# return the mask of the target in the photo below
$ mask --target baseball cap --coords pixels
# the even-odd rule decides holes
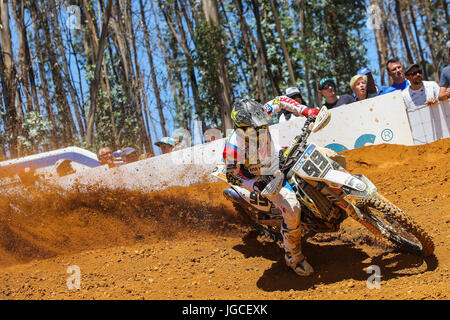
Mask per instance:
[[[329,82],[331,83],[334,88],[336,88],[336,84],[334,80],[335,79],[329,78],[324,78],[326,79],[322,79],[319,83],[319,90],[321,90],[325,89],[324,85]]]
[[[420,68],[421,67],[417,64],[416,63],[408,65],[406,69],[404,71],[405,75],[406,74],[414,67]]]
[[[295,95],[299,95],[301,94],[298,88],[296,87],[290,87],[286,89],[286,96],[291,97]]]
[[[359,75],[368,75],[366,74],[371,73],[371,70],[369,68],[365,67],[362,68],[357,71],[358,76]]]
[[[176,143],[174,139],[170,137],[164,137],[159,141],[154,144],[159,147],[162,144],[167,144],[173,146],[175,146]]]

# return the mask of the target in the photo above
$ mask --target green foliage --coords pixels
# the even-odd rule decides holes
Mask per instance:
[[[223,49],[221,44],[223,39],[222,36],[221,27],[216,25],[210,24],[203,20],[196,28],[194,41],[196,45],[195,49],[196,61],[195,65],[198,69],[198,73],[200,77],[199,84],[199,99],[197,107],[197,115],[200,119],[209,120],[215,123],[220,122],[220,109],[219,98],[222,90],[222,86],[219,80],[219,72],[218,68],[220,59],[224,57]]]
[[[358,35],[365,21],[366,6],[364,2],[339,0],[331,2],[326,0],[318,1],[309,0],[302,2],[301,8],[305,13],[305,37],[301,37],[302,51],[301,57],[304,62],[309,64],[311,68],[311,74],[315,75],[318,81],[323,78],[330,77],[336,79],[339,93],[350,93],[349,82],[351,78],[356,72],[360,68],[367,64],[367,60],[365,56],[367,50],[364,44],[364,38]],[[307,85],[314,89],[315,84],[312,82]]]
[[[20,135],[18,138],[23,150],[26,152],[35,151],[38,146],[48,143],[49,134],[51,130],[51,124],[49,120],[44,116],[36,112],[29,112],[24,120],[22,124],[22,129],[23,135]]]

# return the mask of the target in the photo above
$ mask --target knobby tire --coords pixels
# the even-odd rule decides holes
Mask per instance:
[[[410,217],[387,199],[380,195],[378,195],[371,198],[361,199],[357,201],[356,206],[366,216],[367,220],[376,228],[382,232],[385,230],[389,230],[389,232],[382,234],[390,241],[402,249],[412,253],[426,257],[432,255],[434,251],[434,245],[432,237]],[[420,242],[420,245],[407,239],[399,234],[401,230],[393,226],[389,227],[385,222],[386,220],[389,224],[396,223],[408,234],[411,235]],[[372,211],[374,210],[384,214],[384,221],[380,220]]]

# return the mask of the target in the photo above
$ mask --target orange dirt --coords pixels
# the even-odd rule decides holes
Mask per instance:
[[[425,259],[397,251],[387,243],[376,241],[366,229],[350,219],[343,222],[340,232],[318,235],[304,242],[304,253],[317,272],[312,276],[305,278],[296,276],[284,263],[282,248],[271,240],[258,236],[238,219],[231,205],[222,197],[222,191],[227,185],[221,182],[166,190],[148,194],[118,190],[109,190],[95,186],[73,190],[69,194],[45,185],[25,187],[11,185],[2,187],[0,198],[0,299],[266,299],[271,300],[308,299],[448,299],[449,294],[450,154],[450,138],[430,144],[410,147],[395,145],[368,146],[341,153],[347,157],[347,167],[351,172],[364,174],[377,185],[381,193],[415,219],[434,238],[436,255]],[[79,266],[81,274],[81,288],[69,290],[66,283],[69,275],[66,268],[73,265]],[[369,289],[367,268],[372,265],[379,265],[382,275],[380,289]]]

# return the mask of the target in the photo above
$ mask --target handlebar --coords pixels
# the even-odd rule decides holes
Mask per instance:
[[[306,149],[308,139],[311,133],[310,124],[315,121],[316,117],[314,116],[309,116],[306,120],[302,128],[302,133],[294,138],[288,148],[284,153],[280,155],[280,169],[287,177],[291,168],[294,165],[298,158]]]

